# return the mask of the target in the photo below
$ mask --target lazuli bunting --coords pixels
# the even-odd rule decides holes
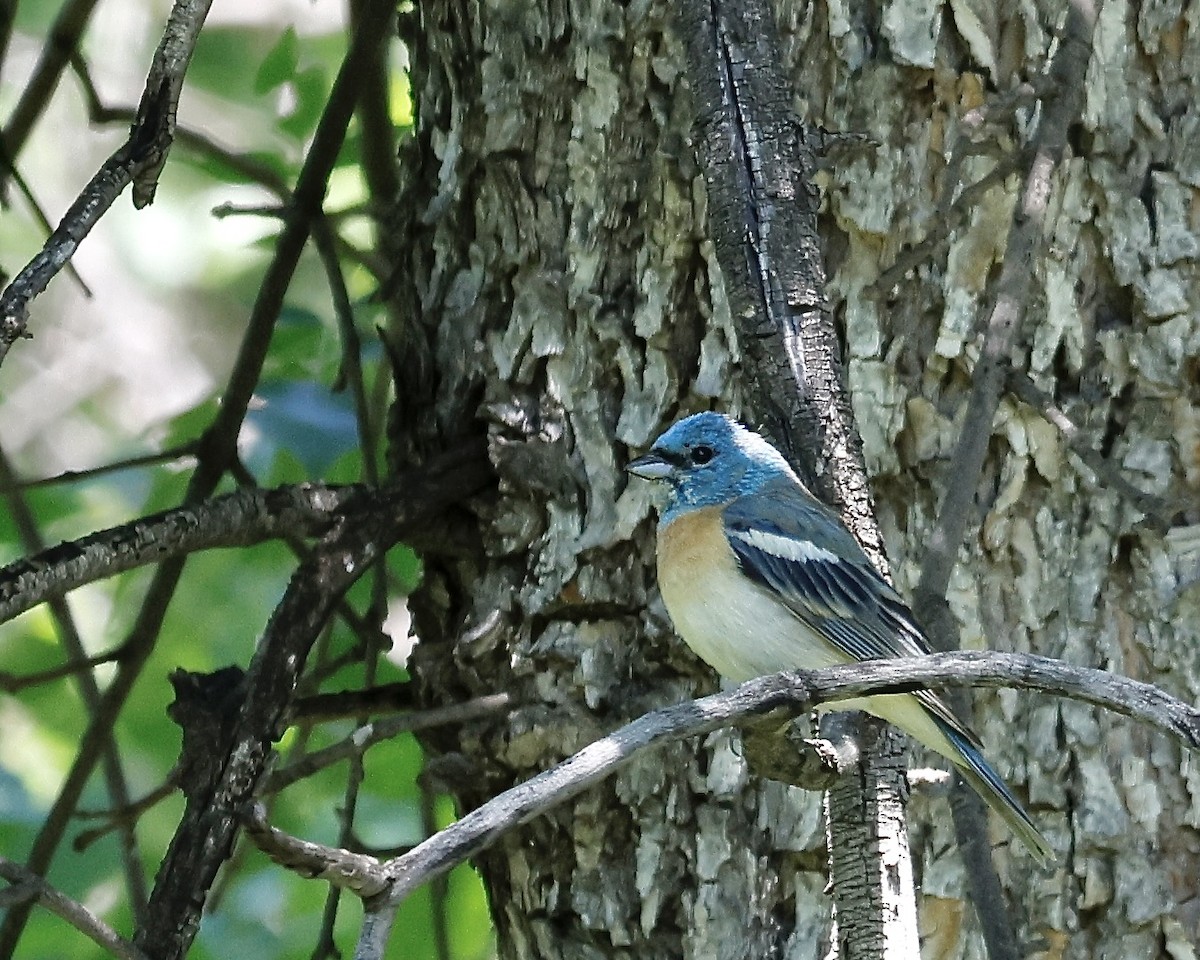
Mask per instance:
[[[761,436],[717,413],[700,413],[676,423],[656,441],[649,453],[631,462],[627,469],[638,477],[667,482],[672,494],[660,517],[657,541],[658,580],[664,601],[677,631],[695,653],[731,681],[741,681],[787,669],[813,669],[858,661],[928,654],[933,649],[902,598],[879,574],[836,514],[810,494],[781,454]],[[1051,848],[1004,782],[982,755],[980,741],[934,692],[923,691],[838,702],[829,709],[861,709],[887,720],[954,763],[961,775],[1015,832],[1040,861],[1052,858]]]

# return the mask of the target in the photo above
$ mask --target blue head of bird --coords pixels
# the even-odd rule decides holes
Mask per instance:
[[[722,414],[706,412],[690,416],[676,423],[657,439],[648,453],[628,464],[627,471],[646,479],[662,481],[671,486],[672,496],[661,516],[662,523],[668,523],[681,512],[692,508],[718,505],[760,489],[769,482],[785,477],[798,481],[785,458],[765,439]]]

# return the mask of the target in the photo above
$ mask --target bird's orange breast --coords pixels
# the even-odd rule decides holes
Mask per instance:
[[[658,540],[658,569],[660,590],[677,632],[696,653],[728,679],[743,680],[782,668],[774,664],[778,656],[764,648],[764,642],[771,648],[794,621],[781,605],[773,602],[767,594],[743,576],[724,532],[720,507],[700,508],[684,514],[660,530]]]
[[[736,559],[724,533],[721,508],[714,506],[697,509],[684,514],[663,528],[659,534],[657,546],[660,583],[665,593],[669,580],[672,591],[711,574],[715,568],[723,567],[731,574],[736,567]]]
[[[697,654],[729,680],[740,681],[784,669],[822,667],[849,659],[803,624],[772,590],[753,581],[743,573],[723,529],[722,506],[691,510],[658,531],[658,569],[661,594],[678,633]]]

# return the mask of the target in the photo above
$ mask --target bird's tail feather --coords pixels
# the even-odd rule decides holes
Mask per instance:
[[[934,717],[935,722],[943,734],[955,748],[958,755],[955,764],[962,776],[988,805],[1004,820],[1041,864],[1055,859],[1053,850],[1009,788],[976,748],[960,733],[940,718]]]

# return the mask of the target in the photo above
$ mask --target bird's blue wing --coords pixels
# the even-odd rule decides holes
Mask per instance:
[[[726,537],[747,577],[774,593],[807,626],[854,661],[926,655],[933,649],[902,598],[879,574],[834,513],[788,481],[769,484],[750,497],[737,498],[722,512]],[[913,693],[936,718],[978,747],[978,741],[940,697],[926,690]]]

